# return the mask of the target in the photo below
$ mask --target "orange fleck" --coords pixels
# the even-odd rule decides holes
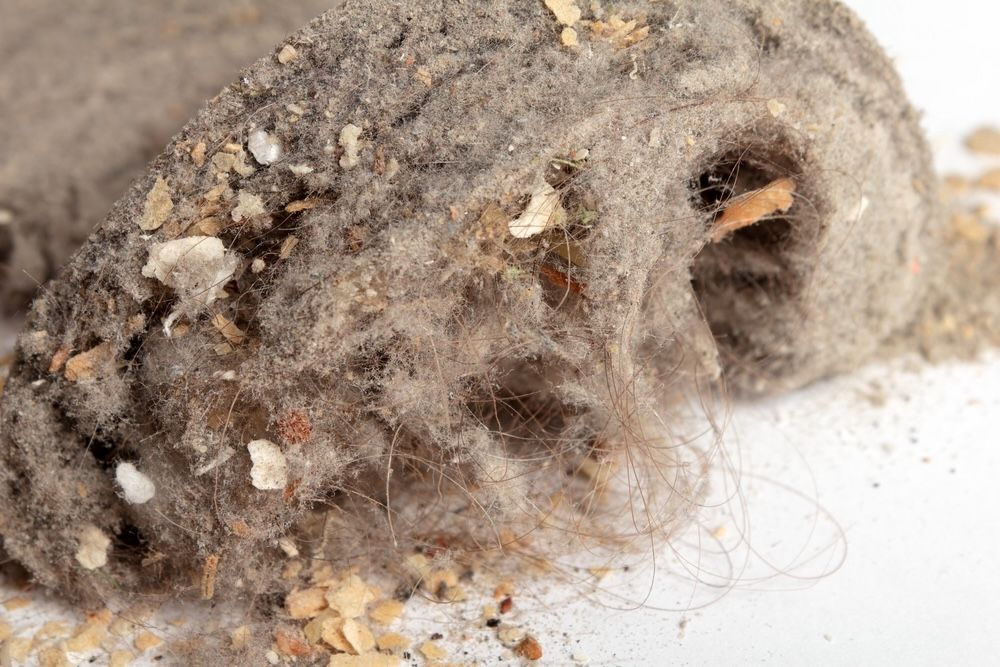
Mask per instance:
[[[311,423],[308,417],[302,412],[298,410],[292,410],[281,416],[278,421],[278,433],[285,443],[290,444],[298,444],[309,440],[311,436]]]
[[[736,197],[729,203],[715,223],[711,237],[713,243],[720,242],[732,233],[742,228],[758,223],[767,216],[787,212],[793,204],[796,185],[792,179],[786,178],[776,180],[762,188]]]
[[[541,266],[538,272],[559,288],[567,289],[577,294],[583,294],[586,288],[586,284],[577,281],[568,275],[557,269],[546,266]]]

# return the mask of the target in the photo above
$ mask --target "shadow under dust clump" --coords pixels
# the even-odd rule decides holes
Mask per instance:
[[[542,2],[348,2],[306,26],[217,97],[175,139],[33,306],[4,399],[0,499],[4,548],[42,583],[82,600],[109,599],[138,592],[246,599],[285,592],[278,539],[302,531],[320,507],[369,507],[355,522],[406,537],[410,504],[398,499],[415,480],[464,500],[466,524],[488,535],[567,481],[566,465],[627,454],[662,465],[661,483],[681,485],[665,426],[673,387],[720,379],[752,393],[794,387],[861,363],[888,337],[913,323],[925,285],[911,265],[934,266],[939,244],[936,186],[919,128],[890,64],[857,19],[836,2],[760,1],[624,2],[613,17],[591,8],[567,31]]]

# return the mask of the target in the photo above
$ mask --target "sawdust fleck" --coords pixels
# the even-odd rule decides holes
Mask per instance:
[[[346,619],[343,624],[340,630],[344,638],[356,653],[361,654],[373,651],[376,645],[374,636],[368,626],[353,619]]]
[[[546,182],[536,189],[523,213],[509,223],[509,232],[513,237],[523,239],[533,237],[545,231],[549,226],[559,208],[560,200],[559,195],[553,186]]]
[[[575,0],[545,0],[545,5],[553,14],[560,23],[566,26],[573,26],[582,17],[582,12],[576,4]]]
[[[386,633],[378,637],[377,642],[377,646],[380,651],[386,651],[394,653],[403,651],[410,647],[411,641],[403,635],[398,633]]]
[[[433,77],[430,71],[425,67],[418,67],[414,75],[416,79],[429,88],[433,86]]]
[[[436,661],[445,659],[448,655],[446,650],[433,641],[428,641],[421,644],[419,648],[420,653],[424,655],[427,659]]]
[[[15,597],[8,600],[3,603],[4,608],[9,611],[16,611],[27,607],[31,605],[31,600],[24,597]]]
[[[204,142],[199,142],[190,150],[190,156],[195,166],[201,168],[205,162],[207,146]]]
[[[343,617],[349,619],[364,616],[367,605],[374,600],[374,595],[369,587],[356,575],[351,574],[329,590],[326,595],[326,599],[331,609],[335,610]]]
[[[286,598],[286,609],[292,619],[299,619],[312,618],[318,616],[327,606],[324,589],[315,587],[306,589],[292,591]]]
[[[327,667],[397,667],[401,664],[399,657],[377,654],[368,654],[359,656],[346,654],[338,654],[331,657]]]
[[[243,625],[233,629],[230,633],[230,646],[234,651],[239,651],[244,649],[252,638],[252,634],[249,626]]]
[[[168,218],[174,207],[167,181],[160,175],[146,196],[143,214],[138,223],[140,228],[145,231],[154,231],[160,228]]]
[[[163,641],[159,636],[147,631],[143,631],[136,636],[133,643],[136,649],[141,652],[149,650],[161,645]]]
[[[87,351],[72,357],[66,361],[64,376],[69,382],[82,382],[106,377],[113,371],[114,351],[110,343],[104,342]]]
[[[116,650],[111,653],[109,663],[109,667],[128,667],[135,658],[134,654],[127,650]]]
[[[404,608],[403,603],[397,600],[387,600],[379,603],[369,612],[369,617],[374,621],[383,625],[388,625],[397,619],[402,615]]]
[[[245,332],[229,318],[219,312],[218,314],[214,315],[211,321],[212,326],[233,346],[238,346],[242,345],[246,338]]]

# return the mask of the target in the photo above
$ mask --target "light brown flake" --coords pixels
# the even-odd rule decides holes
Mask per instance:
[[[321,588],[316,587],[305,589],[292,591],[286,598],[286,608],[291,618],[296,619],[314,618],[320,614],[328,605],[325,595],[326,592]]]
[[[561,37],[561,41],[564,46],[571,47],[579,47],[579,40],[577,31],[571,27],[566,27],[562,30]]]
[[[93,650],[100,646],[107,636],[112,619],[112,614],[110,610],[106,609],[90,615],[85,623],[78,627],[73,637],[65,642],[65,648],[72,652],[81,652]]]
[[[245,340],[246,336],[244,331],[225,315],[219,313],[214,315],[211,321],[214,328],[225,338],[227,342],[234,346],[241,346]]]
[[[291,256],[295,248],[300,242],[298,238],[294,236],[289,236],[283,241],[279,251],[279,259],[286,260]]]
[[[437,661],[445,659],[448,655],[447,651],[435,642],[433,641],[428,641],[421,644],[419,648],[420,653],[424,655],[428,660]]]
[[[0,651],[0,658],[6,658],[14,664],[21,664],[27,661],[33,646],[32,640],[24,638],[12,638],[5,641]]]
[[[1000,155],[1000,129],[993,127],[981,127],[966,138],[966,145],[968,149],[974,152],[990,155]]]
[[[69,661],[64,650],[53,646],[44,649],[38,652],[37,657],[39,667],[73,667]]]
[[[416,79],[429,88],[433,86],[433,77],[430,70],[425,67],[418,67],[416,70],[414,75]]]
[[[205,142],[199,142],[190,150],[190,156],[195,166],[201,168],[205,162],[207,148]]]
[[[234,650],[239,651],[244,649],[252,638],[251,628],[245,624],[236,628],[230,632],[230,647]]]
[[[291,657],[300,657],[312,654],[312,648],[305,640],[300,631],[294,631],[283,629],[278,629],[275,634],[275,644],[280,654]]]
[[[331,609],[335,610],[345,618],[357,618],[364,615],[367,605],[374,600],[374,596],[370,588],[356,575],[351,574],[329,590],[326,594],[326,599]]]
[[[401,663],[399,658],[395,656],[376,654],[369,654],[358,656],[346,654],[339,654],[331,656],[328,667],[398,667]]]
[[[48,639],[68,637],[71,633],[70,629],[67,623],[63,621],[51,621],[44,624],[34,635],[33,639],[37,642],[43,641]]]
[[[373,608],[369,614],[370,618],[377,623],[384,625],[388,625],[400,617],[404,609],[404,604],[397,600],[387,600],[379,603]]]
[[[87,351],[74,356],[66,361],[64,375],[65,379],[71,382],[84,382],[109,376],[113,370],[114,350],[109,342],[105,342]]]
[[[0,642],[4,642],[12,636],[13,632],[11,625],[5,622],[0,621]]]
[[[146,195],[143,214],[138,223],[140,228],[144,231],[154,231],[160,228],[168,218],[174,207],[167,181],[160,175],[156,180],[153,186]]]
[[[200,590],[202,600],[210,600],[214,598],[215,588],[219,559],[218,555],[213,554],[207,556],[203,565]]]
[[[712,242],[720,242],[732,233],[740,229],[757,223],[768,216],[789,211],[793,204],[796,185],[792,179],[784,178],[775,181],[762,188],[734,198],[728,205],[713,227],[711,238]]]
[[[545,0],[545,5],[553,14],[559,23],[568,26],[573,26],[582,17],[582,12],[576,4],[575,0]]]
[[[3,607],[8,611],[16,611],[27,607],[31,605],[31,600],[24,597],[15,597],[7,600],[3,603]]]
[[[976,182],[976,186],[982,189],[993,191],[1000,191],[1000,168],[995,168],[987,171],[978,178]]]
[[[152,632],[144,631],[138,634],[134,640],[134,645],[137,650],[141,652],[145,652],[162,644],[163,640]]]
[[[362,654],[372,651],[376,645],[375,639],[370,629],[365,624],[361,623],[354,619],[345,619],[340,629],[340,631],[344,638],[351,647],[355,653]]]
[[[285,206],[285,211],[289,213],[295,213],[316,208],[320,203],[319,199],[308,199],[298,200],[291,202]]]
[[[409,648],[411,641],[403,635],[398,633],[387,633],[377,637],[377,646],[380,651],[394,652],[401,652]]]
[[[970,213],[959,213],[952,217],[952,227],[958,236],[973,243],[984,243],[988,240],[990,233],[988,228],[978,216]]]
[[[298,57],[298,51],[291,45],[286,43],[280,50],[277,55],[277,61],[283,65],[291,63]]]
[[[134,654],[127,650],[117,650],[112,652],[110,656],[109,667],[127,667],[132,663],[135,658]]]
[[[341,618],[333,613],[327,613],[319,623],[320,636],[323,642],[335,649],[342,652],[349,653],[354,653],[354,649],[347,640],[342,631],[345,619]]]
[[[67,345],[62,345],[56,352],[51,359],[48,371],[49,373],[54,374],[60,372],[69,358],[72,351],[71,347]]]

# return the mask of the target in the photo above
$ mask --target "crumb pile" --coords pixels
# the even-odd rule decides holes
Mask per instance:
[[[838,3],[777,0],[593,3],[553,0],[412,3],[358,0],[318,18],[244,73],[180,133],[34,304],[2,403],[0,525],[5,547],[41,583],[82,601],[103,604],[133,594],[252,602],[257,611],[290,621],[271,651],[339,664],[389,664],[366,617],[382,597],[354,573],[317,569],[317,563],[376,565],[402,551],[426,559],[421,581],[438,571],[436,539],[467,553],[504,550],[537,525],[584,532],[611,478],[623,477],[643,511],[616,508],[606,516],[639,516],[627,530],[643,536],[683,522],[698,502],[697,477],[670,436],[671,402],[688,387],[721,380],[740,391],[761,392],[794,387],[864,362],[886,341],[913,329],[948,262],[948,235],[926,146],[891,65],[857,19]],[[529,659],[542,651],[536,639],[508,634],[513,648]],[[448,576],[429,591],[444,601],[461,590]]]

